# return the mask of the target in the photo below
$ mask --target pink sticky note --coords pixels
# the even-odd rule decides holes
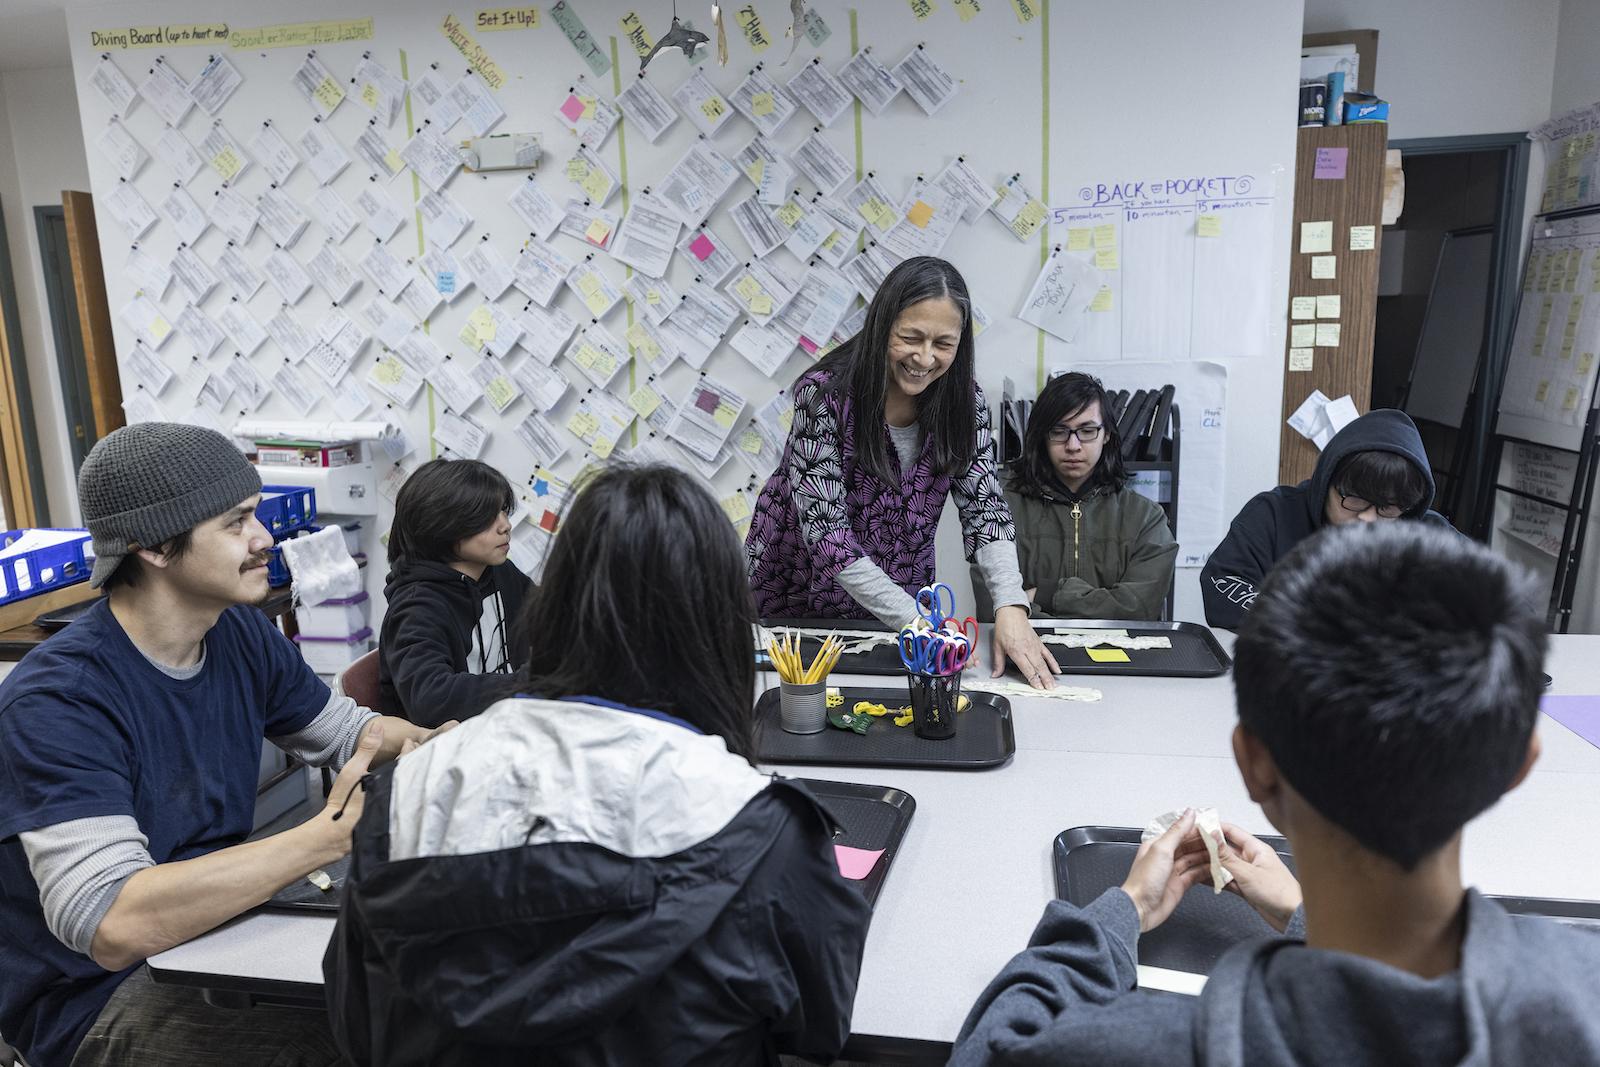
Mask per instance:
[[[720,395],[710,390],[702,390],[696,398],[695,405],[698,409],[708,413],[715,412],[720,401]]]
[[[1348,148],[1317,148],[1314,169],[1314,179],[1343,179],[1346,175]]]
[[[815,355],[819,346],[808,337],[802,335],[797,339],[800,346],[810,355]]]
[[[561,106],[559,110],[570,122],[576,122],[581,116],[584,110],[584,105],[575,94],[569,94],[568,98]]]
[[[689,244],[689,249],[699,261],[705,261],[716,249],[714,244],[706,235],[702,234]]]
[[[871,872],[877,861],[883,854],[884,850],[865,850],[835,844],[836,858],[842,877],[851,880],[862,880]]]

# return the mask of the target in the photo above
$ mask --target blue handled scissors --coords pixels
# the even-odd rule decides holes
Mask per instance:
[[[945,621],[952,618],[955,610],[953,593],[948,585],[939,583],[919,590],[916,599],[918,614],[930,623],[935,631],[943,629]]]
[[[964,637],[932,631],[916,631],[908,628],[899,634],[899,652],[903,663],[911,673],[930,675],[947,675],[956,673],[963,669],[970,654],[970,646]]]

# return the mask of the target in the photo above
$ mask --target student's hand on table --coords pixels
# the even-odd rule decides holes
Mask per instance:
[[[1187,808],[1184,815],[1163,834],[1141,844],[1127,879],[1120,887],[1133,902],[1139,916],[1141,934],[1154,929],[1169,917],[1189,887],[1209,878],[1209,858],[1195,830],[1195,812]],[[1191,842],[1198,846],[1199,856],[1197,860],[1194,850],[1184,847]]]
[[[1003,675],[1008,658],[1015,664],[1035,689],[1055,689],[1054,674],[1060,673],[1060,668],[1029,623],[1029,612],[1019,605],[1009,605],[996,609],[993,636],[994,665],[991,674],[992,679]]]
[[[1224,888],[1241,896],[1277,931],[1283,932],[1303,899],[1301,886],[1274,849],[1236,825],[1224,822],[1220,824],[1225,838],[1218,844],[1219,860],[1234,879]],[[1202,882],[1211,884],[1208,865]],[[1200,850],[1204,851],[1204,842],[1199,842]]]

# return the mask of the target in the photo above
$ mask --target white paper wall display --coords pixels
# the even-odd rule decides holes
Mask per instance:
[[[211,224],[210,218],[183,188],[174,188],[166,194],[159,205],[160,212],[171,222],[178,234],[180,242],[193,245]],[[136,239],[143,234],[142,230],[131,235]],[[119,210],[126,205],[118,204]]]
[[[476,137],[484,137],[504,117],[505,112],[496,101],[490,91],[474,73],[468,72],[452,86],[448,93],[454,105],[458,108]]]
[[[152,144],[152,152],[159,161],[172,170],[179,184],[187,184],[205,163],[187,139],[177,130],[171,127],[165,127],[161,135]]]
[[[188,246],[179,246],[171,261],[171,269],[180,289],[186,294],[191,302],[197,304],[203,303],[220,282],[216,275]]]
[[[613,258],[655,278],[663,276],[673,253],[681,224],[665,203],[645,191],[634,197],[612,249]]]
[[[444,192],[428,192],[417,203],[417,208],[423,216],[424,231],[430,244],[447,247],[454,243],[472,222],[472,216],[457,202]]]
[[[339,82],[320,61],[314,53],[310,53],[291,77],[291,83],[296,92],[323,118],[330,116],[347,95]]]
[[[771,209],[762,203],[757,196],[752,196],[734,204],[730,209],[730,216],[756,257],[765,257],[785,242],[789,232],[775,217]]]
[[[811,62],[804,65],[788,82],[788,89],[823,127],[828,127],[849,108],[853,98],[847,87],[822,64],[820,58],[814,58]]]
[[[428,124],[436,127],[441,133],[447,131],[461,117],[461,112],[449,95],[449,86],[434,68],[425,72],[423,76],[412,83],[411,92],[414,100],[422,102],[422,118]]]
[[[238,140],[234,138],[221,121],[217,120],[206,132],[198,148],[199,154],[222,179],[226,183],[231,183],[243,177],[253,164],[253,160]]]
[[[910,96],[927,115],[931,116],[938,112],[957,92],[956,82],[928,54],[924,45],[919,43],[893,70],[892,74]]]
[[[473,278],[448,247],[433,247],[416,261],[425,281],[438,295],[453,305],[473,283]]]
[[[212,56],[201,72],[188,84],[188,92],[198,106],[213,118],[242,83],[243,78],[226,56]]]
[[[136,139],[130,134],[119,120],[112,118],[96,140],[96,145],[112,164],[119,176],[126,181],[133,180],[149,156]]]
[[[287,251],[280,248],[274,250],[263,263],[264,272],[285,303],[293,305],[311,288],[312,281],[309,275]]]
[[[590,89],[580,86],[572,86],[555,111],[556,116],[578,137],[581,145],[595,150],[602,145],[620,116],[619,110],[598,94],[589,96]]]
[[[760,62],[730,95],[729,102],[765,136],[775,135],[799,109],[799,105],[787,90],[777,84],[762,68]]]
[[[270,122],[264,122],[260,131],[253,136],[247,146],[251,154],[277,185],[285,184],[301,161],[288,143],[281,137]]]
[[[1058,250],[1052,254],[1040,272],[1018,315],[1020,319],[1068,342],[1073,340],[1082,322],[1084,314],[1107,276],[1085,260],[1063,254]]]
[[[514,274],[499,253],[486,239],[476,243],[465,249],[458,258],[472,274],[480,292],[488,302],[496,300],[514,283]]]
[[[289,307],[283,306],[268,321],[265,329],[290,361],[297,362],[303,359],[314,343],[313,338]],[[180,329],[184,328],[180,320]]]
[[[575,263],[558,250],[539,241],[532,241],[524,246],[512,263],[514,285],[540,307],[546,307],[561,288]]]
[[[667,434],[704,459],[714,460],[727,440],[745,404],[745,399],[719,380],[701,371],[699,378],[691,384],[667,428]]]
[[[319,183],[324,185],[333,181],[350,163],[350,157],[329,131],[319,122],[314,121],[297,141],[300,150],[306,155],[308,168]]]
[[[140,342],[152,349],[159,349],[170,336],[172,328],[159,309],[143,295],[136,295],[118,312],[125,324],[133,331]]]
[[[310,223],[310,219],[291,198],[278,189],[269,187],[258,199],[259,223],[276,244],[285,249],[292,247],[303,234]]]
[[[239,353],[246,356],[252,355],[267,338],[266,333],[241,303],[231,302],[222,307],[217,313],[217,319],[223,330],[234,343]]]
[[[706,137],[714,138],[734,115],[733,110],[706,78],[703,69],[698,70],[674,92],[672,98],[675,104]]]
[[[259,220],[260,212],[259,207],[242,196],[232,188],[225,186],[215,191],[211,206],[211,222],[228,237],[229,241],[242,246],[248,243]],[[174,190],[175,195],[182,190]]]
[[[518,319],[519,324],[523,329],[518,343],[534,358],[547,365],[551,364],[579,324],[577,319],[558,308],[545,309],[535,304],[524,308]]]
[[[521,421],[514,430],[515,435],[544,467],[554,466],[569,450],[557,428],[542,413],[532,412]]]
[[[309,210],[331,239],[336,243],[342,243],[361,222],[361,218],[331,187],[323,186],[318,189],[307,203]]]
[[[339,253],[333,243],[325,243],[305,265],[312,277],[335,304],[343,303],[360,283],[360,278]]]
[[[174,127],[179,127],[195,104],[186,84],[166,62],[163,57],[157,57],[146,78],[138,87],[138,92],[167,123]]]
[[[374,174],[388,181],[399,175],[405,168],[405,164],[398,151],[390,143],[375,123],[369,122],[353,142],[354,151]]]
[[[124,266],[124,274],[131,280],[148,296],[158,301],[163,300],[172,280],[172,272],[169,266],[160,262],[135,245],[130,251]]]
[[[138,93],[132,84],[107,55],[102,57],[91,71],[87,82],[103,97],[114,115],[125,118],[137,105]]]
[[[247,260],[243,257],[235,246],[230,243],[219,255],[215,265],[216,270],[233,290],[237,300],[248,302],[259,290],[265,281],[261,273]]]
[[[125,358],[133,377],[153,395],[158,396],[164,391],[175,376],[168,365],[143,344],[141,339],[127,350]]]
[[[386,192],[369,183],[356,195],[356,206],[365,217],[368,230],[380,241],[388,241],[404,225],[405,217]]]
[[[713,286],[720,285],[732,271],[740,265],[741,259],[728,249],[725,242],[709,227],[700,225],[686,233],[678,245],[678,249],[707,283]]]
[[[476,459],[481,454],[489,439],[489,433],[483,425],[463,413],[446,412],[438,418],[432,436],[443,448],[461,458]]]
[[[569,198],[566,205],[566,214],[559,228],[561,232],[602,249],[608,249],[621,221],[620,216],[578,198]]]
[[[837,77],[862,103],[874,117],[878,116],[903,87],[896,77],[873,54],[870,46],[861,50],[840,68]]]
[[[699,226],[738,179],[740,171],[704,140],[697,140],[654,188],[656,194],[678,217],[686,226]]]
[[[817,130],[793,150],[792,158],[802,171],[815,182],[819,190],[826,195],[831,195],[855,174],[855,168],[827,139],[821,130]]]
[[[680,116],[673,107],[648,80],[642,71],[618,95],[617,102],[623,112],[652,144],[658,142],[660,138]]]
[[[460,158],[455,152],[432,127],[425,126],[400,149],[400,156],[431,191],[440,192],[461,166]]]
[[[518,182],[507,202],[527,223],[534,237],[548,239],[557,231],[566,213],[565,208],[559,205],[542,190],[530,174],[525,182]]]
[[[359,87],[355,95],[356,100],[374,111],[375,116],[386,126],[391,126],[401,110],[410,83],[366,55],[355,69],[351,82]]]
[[[584,375],[600,388],[604,388],[629,360],[625,346],[599,323],[592,323],[582,329],[572,341],[564,354],[583,371]]]

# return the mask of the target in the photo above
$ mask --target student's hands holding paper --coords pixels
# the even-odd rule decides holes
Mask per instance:
[[[1219,858],[1224,868],[1234,878],[1224,888],[1241,896],[1277,931],[1283,932],[1303,899],[1300,884],[1273,848],[1234,824],[1221,823],[1223,833],[1217,842]],[[1206,859],[1205,844],[1196,835],[1179,846],[1179,854],[1197,854],[1201,863]],[[1197,881],[1210,886],[1212,880],[1208,868]]]
[[[1193,809],[1186,809],[1182,817],[1163,833],[1141,844],[1127,879],[1120,888],[1134,903],[1139,915],[1141,934],[1154,929],[1169,917],[1188,888],[1203,881],[1209,883],[1209,856],[1195,829],[1196,816]]]
[[[399,755],[403,756],[438,736],[460,725],[459,720],[452,719],[442,724],[437,728],[427,732],[419,741],[413,738],[408,738],[402,742]]]
[[[994,664],[990,677],[997,678],[1003,674],[1008,659],[1017,666],[1032,687],[1042,689],[1055,689],[1054,674],[1060,673],[1060,668],[1029,623],[1028,611],[1019,605],[1008,605],[996,609],[993,633],[993,648]]]

